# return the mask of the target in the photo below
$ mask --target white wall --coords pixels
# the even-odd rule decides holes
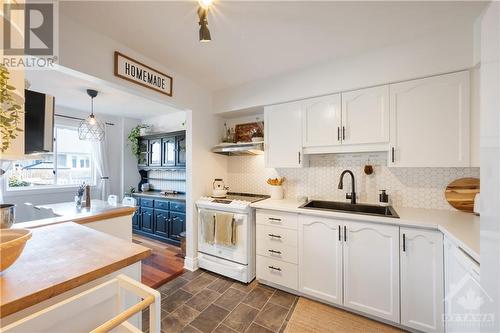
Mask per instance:
[[[492,323],[487,322],[481,328],[481,332],[500,332],[500,326],[500,204],[500,94],[500,3],[494,1],[485,12],[481,25],[481,102],[481,135],[480,139],[481,151],[481,218],[480,222],[481,248],[481,284],[487,294],[481,307],[481,314],[493,319]]]
[[[142,120],[141,123],[153,126],[151,129],[153,133],[173,132],[187,129],[186,128],[186,119],[187,115],[185,111],[180,111],[165,115],[148,118]]]
[[[328,94],[336,92],[437,74],[468,68],[473,65],[473,30],[471,26],[464,26],[459,29],[443,31],[406,43],[383,48],[357,56],[339,59],[294,72],[250,83],[237,87],[216,92],[214,96],[214,111],[219,112],[227,112]]]
[[[194,200],[208,192],[211,187],[212,180],[219,170],[224,168],[224,159],[210,152],[210,148],[220,139],[217,134],[218,120],[212,113],[212,97],[211,93],[178,73],[144,56],[138,50],[133,50],[118,42],[94,31],[90,28],[74,21],[64,15],[64,3],[61,3],[59,20],[60,30],[60,50],[59,61],[61,65],[90,75],[133,93],[159,102],[168,104],[182,110],[186,110],[187,120],[187,186],[188,190],[186,219],[187,223],[187,252],[186,265],[189,269],[194,267],[197,248],[197,238],[196,213]],[[113,73],[113,57],[114,51],[119,51],[137,60],[172,76],[174,81],[173,97],[169,97],[139,86],[131,82],[115,77]]]

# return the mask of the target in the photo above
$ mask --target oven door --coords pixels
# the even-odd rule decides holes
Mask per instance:
[[[246,265],[248,264],[248,248],[249,236],[248,227],[249,219],[247,214],[241,214],[235,213],[234,217],[236,232],[236,244],[232,246],[227,246],[215,244],[210,244],[205,241],[205,236],[203,233],[203,229],[200,212],[223,213],[227,213],[223,211],[202,208],[198,210],[198,251],[203,253]]]

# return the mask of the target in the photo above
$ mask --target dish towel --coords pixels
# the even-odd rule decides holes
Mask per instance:
[[[234,218],[234,214],[226,213],[215,213],[215,243],[221,245],[230,246],[236,244],[235,229]]]
[[[203,232],[203,237],[205,242],[209,244],[214,244],[215,234],[215,216],[213,212],[205,211],[201,211],[201,217]]]

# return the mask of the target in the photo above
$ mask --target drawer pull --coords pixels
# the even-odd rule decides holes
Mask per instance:
[[[279,235],[272,234],[268,234],[269,237],[281,239],[281,236]]]
[[[267,251],[273,254],[280,254],[281,256],[282,252],[280,251],[278,251],[270,249],[270,250]]]
[[[268,266],[268,268],[273,270],[280,271],[281,271],[281,268],[272,266]]]
[[[270,217],[267,219],[273,222],[280,222],[283,220],[279,218],[274,218]]]

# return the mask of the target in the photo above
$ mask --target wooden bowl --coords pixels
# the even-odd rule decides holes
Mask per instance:
[[[12,265],[18,258],[22,252],[25,246],[27,241],[31,238],[32,234],[31,230],[25,229],[0,229],[0,272],[2,272]]]

